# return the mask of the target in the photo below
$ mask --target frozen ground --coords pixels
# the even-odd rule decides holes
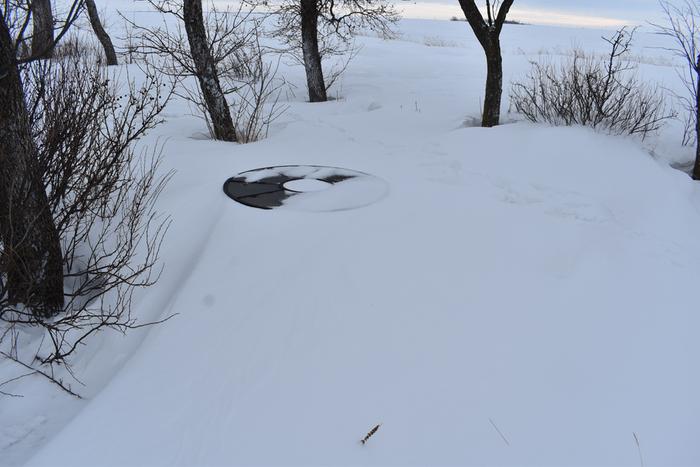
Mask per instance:
[[[74,362],[84,400],[76,401],[40,379],[23,379],[2,388],[25,397],[0,399],[0,465],[58,466],[265,465],[598,465],[692,466],[700,464],[700,391],[697,287],[700,282],[700,191],[687,175],[669,167],[667,160],[687,163],[689,152],[678,147],[675,127],[647,142],[598,135],[582,128],[550,128],[515,122],[492,129],[468,127],[478,113],[484,77],[482,54],[464,22],[404,20],[399,41],[360,37],[361,50],[329,104],[305,104],[301,67],[285,67],[282,71],[296,87],[287,111],[264,141],[246,146],[203,140],[204,125],[178,100],[166,110],[167,121],[143,143],[164,142],[164,168],[178,171],[161,200],[162,209],[172,214],[173,224],[163,250],[165,270],[159,285],[138,295],[134,310],[145,320],[178,314],[167,323],[123,336],[105,333],[94,338]],[[234,203],[220,190],[225,179],[245,170],[287,163],[338,166],[373,174],[389,184],[389,194],[372,206],[340,212],[262,211]],[[599,30],[508,26],[504,37],[506,81],[525,72],[528,61],[542,56],[561,57],[573,45],[602,50]],[[655,36],[641,33],[637,57],[645,77],[676,87],[673,60],[654,46]],[[0,373],[6,380],[21,371],[0,361]],[[383,425],[365,446],[358,442],[378,422]]]

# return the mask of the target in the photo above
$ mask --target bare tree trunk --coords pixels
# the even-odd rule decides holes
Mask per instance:
[[[62,257],[59,237],[47,199],[45,190],[36,166],[37,158],[37,149],[32,138],[23,88],[15,60],[13,44],[5,20],[0,16],[0,103],[0,195],[0,236],[3,252],[2,267],[7,276],[7,294],[11,303],[24,303],[35,315],[50,316],[60,311],[64,304]]]
[[[482,115],[482,127],[492,127],[498,125],[500,121],[500,113],[503,75],[502,68],[502,57],[500,43],[500,34],[514,0],[505,0],[492,3],[486,0],[487,18],[483,16],[475,0],[459,0],[460,5],[469,24],[485,53],[487,64],[487,75],[484,104]],[[497,13],[494,8],[498,8]]]
[[[491,127],[499,125],[501,105],[503,72],[502,71],[502,59],[499,38],[495,38],[489,48],[485,49],[487,64],[487,74],[484,105],[482,119],[482,127]]]
[[[102,26],[94,0],[85,0],[89,18],[92,28],[101,44],[104,50],[106,57],[108,67],[109,66],[118,64],[117,58],[113,44],[110,37]]]
[[[51,3],[51,0],[31,0],[31,6],[33,30],[32,35],[32,56],[43,58],[51,58],[53,55],[53,49],[55,44],[54,37],[54,21]]]
[[[302,47],[309,97],[310,102],[323,102],[327,101],[327,96],[318,44],[318,9],[317,0],[301,0],[301,21]]]
[[[227,102],[219,81],[215,64],[208,44],[206,30],[204,24],[201,0],[184,0],[183,9],[183,16],[192,58],[194,62],[199,83],[212,124],[215,139],[233,142],[237,141],[236,133]]]
[[[696,155],[692,177],[695,180],[700,180],[700,55],[698,55],[695,70],[697,75],[696,84],[695,102],[696,122]]]

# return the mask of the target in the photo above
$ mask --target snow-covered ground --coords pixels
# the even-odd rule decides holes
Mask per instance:
[[[687,175],[668,166],[689,161],[691,150],[680,148],[677,124],[647,142],[597,134],[583,128],[552,128],[515,121],[492,129],[475,128],[485,75],[483,55],[465,22],[404,20],[399,40],[359,37],[362,49],[333,93],[338,99],[324,104],[306,104],[302,68],[284,65],[280,72],[296,87],[288,99],[289,109],[274,125],[267,140],[241,146],[203,139],[205,127],[180,100],[171,102],[163,123],[143,143],[164,143],[164,170],[177,170],[159,205],[174,218],[163,249],[165,269],[160,283],[136,296],[135,311],[144,321],[177,314],[164,324],[121,335],[103,333],[90,340],[73,364],[85,387],[72,384],[86,399],[75,400],[40,378],[25,378],[1,388],[25,397],[0,399],[0,464],[40,466],[281,465],[700,465],[700,316],[695,292],[700,282],[700,189]],[[371,206],[338,212],[264,211],[233,203],[220,189],[226,178],[253,168],[291,164],[338,166],[375,175],[388,184],[388,194]],[[503,34],[506,82],[525,73],[530,59],[564,57],[572,46],[604,51],[600,30],[510,25]],[[679,90],[673,58],[655,46],[659,38],[642,30],[635,54],[645,78]],[[22,372],[3,360],[0,373],[4,380]],[[379,422],[382,426],[364,446],[358,441]]]

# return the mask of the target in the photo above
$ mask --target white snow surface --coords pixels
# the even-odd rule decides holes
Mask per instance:
[[[283,184],[284,189],[302,193],[322,191],[330,188],[330,183],[321,180],[308,178],[306,179],[299,179],[291,180]]]
[[[489,130],[463,124],[477,118],[485,73],[483,55],[464,22],[403,20],[400,41],[360,37],[361,50],[328,104],[305,103],[303,69],[285,65],[280,71],[297,87],[286,112],[262,142],[240,145],[202,139],[205,127],[180,100],[170,103],[164,122],[141,144],[163,144],[164,169],[178,171],[160,200],[160,209],[172,215],[173,223],[163,248],[164,272],[158,285],[138,293],[133,310],[144,321],[176,315],[165,323],[123,335],[103,333],[93,337],[73,362],[83,400],[75,400],[39,377],[24,378],[1,388],[24,398],[0,398],[0,464],[42,466],[397,465],[605,465],[700,466],[700,313],[696,293],[700,278],[700,189],[687,175],[669,166],[668,161],[687,162],[690,151],[679,147],[676,125],[647,141],[596,134],[585,128],[553,128],[520,122],[503,112],[506,124]],[[287,164],[335,165],[372,174],[388,182],[388,196],[364,208],[337,212],[266,211],[243,206],[226,197],[220,188],[226,178],[250,169]],[[505,85],[526,70],[528,61],[543,55],[557,60],[573,44],[599,50],[601,31],[524,26],[504,30]],[[674,60],[663,50],[643,47],[659,39],[642,32],[639,53],[642,74],[677,90]],[[2,381],[22,373],[11,362],[1,361]],[[381,428],[363,445],[358,441],[379,422]]]

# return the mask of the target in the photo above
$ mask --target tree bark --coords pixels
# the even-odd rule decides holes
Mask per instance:
[[[207,39],[207,35],[204,23],[201,0],[184,0],[183,7],[183,16],[191,54],[195,66],[197,77],[211,121],[215,139],[233,142],[237,141],[236,133],[228,105],[221,87],[216,68]]]
[[[696,115],[696,155],[692,177],[695,180],[700,180],[700,55],[698,55],[695,69],[697,76],[696,85],[697,85],[695,98],[696,97],[695,107]]]
[[[502,59],[499,38],[494,38],[491,45],[485,51],[487,62],[487,75],[482,120],[482,127],[491,127],[499,125],[500,121],[500,116],[502,92],[502,81],[503,77],[502,66]]]
[[[85,3],[87,8],[89,20],[92,28],[94,32],[101,44],[104,50],[108,66],[117,65],[118,63],[116,53],[110,37],[105,30],[100,20],[99,15],[94,0],[86,0]]]
[[[306,74],[309,97],[310,102],[323,102],[327,101],[327,96],[318,44],[318,9],[317,0],[301,0],[301,16],[302,50]]]
[[[9,31],[4,19],[0,17],[0,108],[0,239],[2,243],[2,269],[6,276],[6,285],[9,302],[15,304],[22,303],[29,307],[35,315],[48,317],[58,313],[64,305],[62,256],[59,234],[54,223],[44,187],[37,168],[37,149],[32,138],[28,112],[20,76]]]
[[[51,0],[31,0],[32,28],[33,26],[32,37],[32,56],[42,58],[50,58],[53,56],[54,42],[54,21],[51,3]]]
[[[502,82],[503,78],[502,65],[502,57],[500,43],[500,34],[508,13],[513,4],[514,0],[502,0],[497,15],[493,18],[490,2],[487,2],[488,14],[487,21],[482,15],[475,0],[459,0],[460,5],[469,24],[485,53],[487,64],[487,74],[484,105],[482,113],[482,127],[492,127],[500,124],[500,111],[502,95]]]

